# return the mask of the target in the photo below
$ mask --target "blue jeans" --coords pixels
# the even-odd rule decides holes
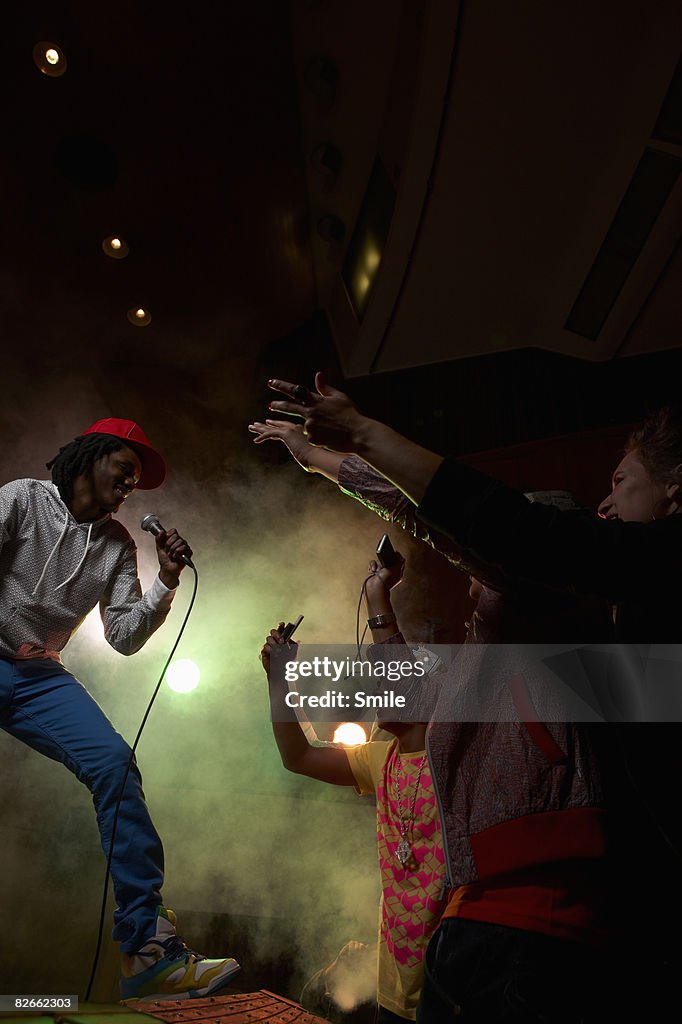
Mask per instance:
[[[515,928],[457,918],[447,918],[440,923],[427,948],[424,983],[417,1014],[417,1024],[443,1024],[460,1019],[470,1024],[585,1024],[618,1019],[605,1013],[604,1006],[609,988],[604,952],[598,948]]]
[[[53,660],[11,660],[0,657],[0,727],[35,750],[64,764],[92,793],[103,850],[108,857],[115,808],[130,755],[129,747],[79,681]],[[151,821],[142,790],[139,770],[133,761],[125,786],[118,818],[111,872],[117,906],[113,936],[124,952],[136,952],[154,932],[156,909],[161,901],[164,859],[161,841]]]

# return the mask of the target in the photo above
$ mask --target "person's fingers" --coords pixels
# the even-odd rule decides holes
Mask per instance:
[[[378,564],[376,560],[372,559],[369,564],[369,571],[372,572],[376,572],[378,569]]]
[[[166,551],[173,556],[176,556],[180,553],[184,553],[191,554],[191,550],[187,542],[180,536],[176,534],[174,539],[167,542],[166,547]]]
[[[321,396],[328,396],[334,391],[327,383],[325,375],[323,371],[318,371],[315,375],[315,385],[318,392]]]
[[[255,435],[253,439],[255,444],[259,444],[271,439],[277,439],[278,435],[265,425],[260,423],[255,423],[248,426],[249,432]]]
[[[301,386],[292,382],[284,381],[277,379],[268,379],[267,384],[269,389],[280,392],[290,397],[295,398],[296,396],[296,389]]]
[[[283,644],[282,632],[284,628],[284,622],[275,629],[271,630],[270,637],[275,644]]]
[[[302,418],[306,417],[309,411],[306,406],[297,404],[292,402],[280,401],[274,401],[269,404],[268,408],[273,411],[296,415]]]
[[[286,441],[288,436],[298,434],[302,434],[302,425],[289,421],[285,421],[268,419],[264,423],[256,422],[248,425],[248,431],[256,436],[253,441],[256,443],[271,439],[278,439]]]

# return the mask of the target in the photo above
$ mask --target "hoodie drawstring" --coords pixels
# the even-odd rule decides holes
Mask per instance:
[[[31,596],[35,596],[43,580],[48,567],[54,555],[61,543],[67,531],[69,525],[67,516],[61,533],[58,539],[55,543],[46,561],[39,579],[32,592]]]
[[[92,520],[89,524],[85,547],[80,560],[73,572],[60,584],[55,588],[55,592],[60,589],[72,580],[76,576],[84,562],[88,551],[92,532],[93,523]]]
[[[68,514],[65,519],[62,531],[58,539],[54,545],[46,561],[38,581],[33,590],[31,596],[35,596],[44,578],[49,565],[53,557],[57,551],[68,529],[69,523]],[[55,588],[54,592],[58,591],[73,579],[77,574],[81,568],[86,558],[89,547],[92,532],[93,522],[89,522],[86,542],[82,556],[76,567],[70,575],[60,584]]]

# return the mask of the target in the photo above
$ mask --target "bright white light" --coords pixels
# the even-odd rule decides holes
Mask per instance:
[[[113,249],[118,250],[120,249],[122,244],[120,239],[116,237],[111,239],[110,245]]]
[[[48,63],[52,65],[56,65],[60,59],[59,53],[55,49],[51,48],[45,52],[45,57]]]
[[[152,318],[151,313],[143,307],[133,307],[128,309],[126,315],[129,322],[137,327],[145,327],[151,322]],[[111,254],[114,259],[121,259],[123,255],[127,255],[127,250],[124,246],[118,254],[114,254],[112,249]]]
[[[172,690],[178,693],[186,693],[190,692],[196,688],[200,679],[200,671],[196,663],[189,659],[181,659],[171,663],[166,673],[166,682]]]
[[[363,744],[367,742],[367,736],[363,728],[357,723],[343,723],[337,727],[333,735],[333,741],[348,746],[354,746]]]

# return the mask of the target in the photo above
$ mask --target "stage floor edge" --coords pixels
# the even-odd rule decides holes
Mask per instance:
[[[323,1019],[309,1013],[293,1002],[266,990],[253,992],[193,999],[157,1001],[138,1001],[125,1004],[85,1004],[75,1013],[56,1012],[52,1014],[36,1012],[0,1014],[0,1024],[16,1024],[30,1021],[34,1024],[133,1024],[163,1020],[167,1024],[268,1024],[324,1024]]]

